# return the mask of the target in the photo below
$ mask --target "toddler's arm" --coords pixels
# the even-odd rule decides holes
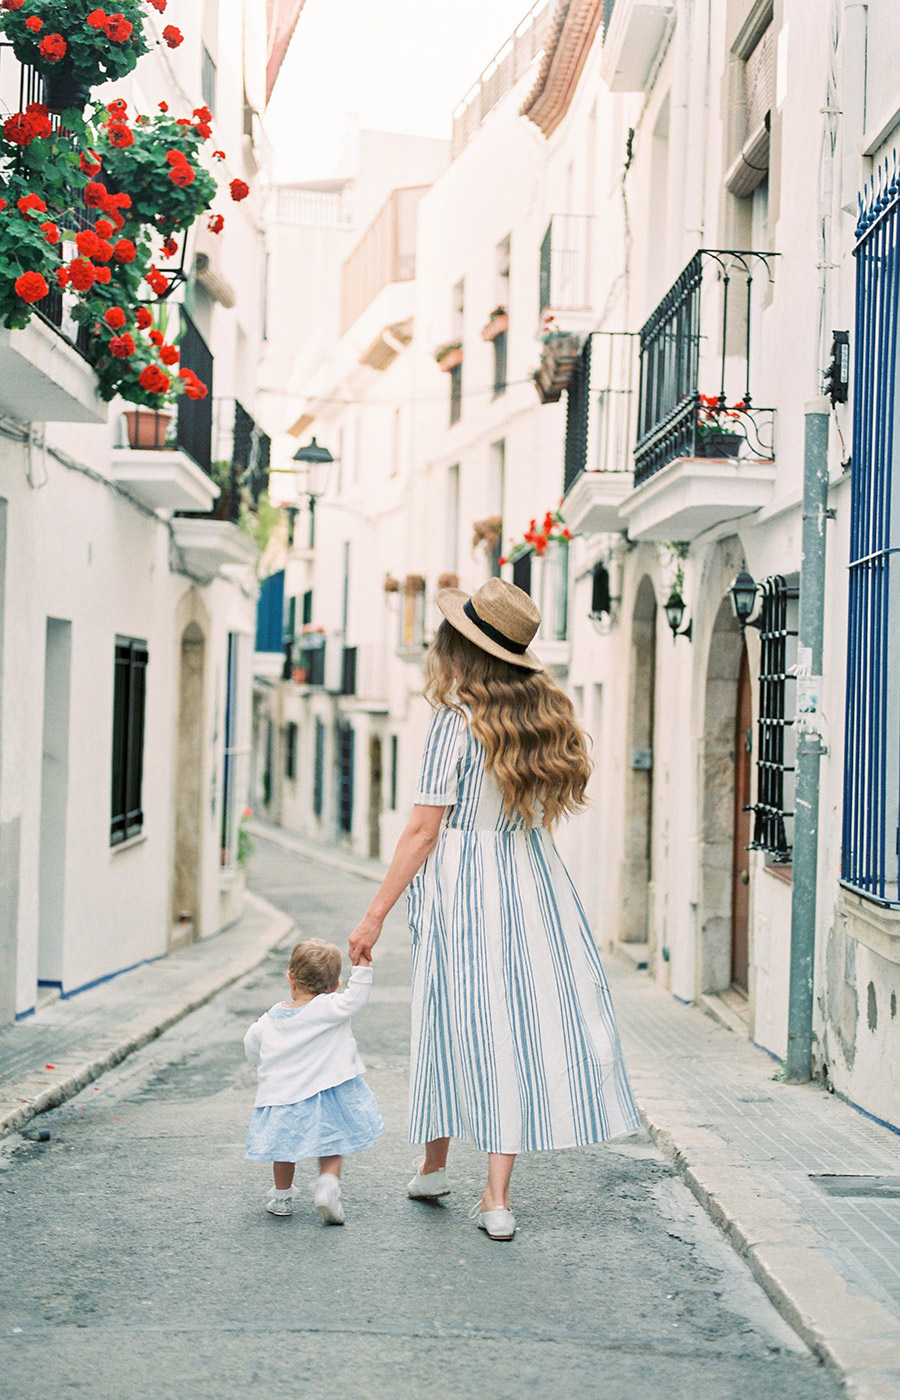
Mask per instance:
[[[249,1029],[245,1035],[243,1043],[246,1057],[251,1065],[258,1065],[260,1061],[260,1050],[263,1024],[265,1015],[258,1019]]]
[[[364,1007],[369,998],[373,977],[372,962],[353,967],[346,989],[329,997],[333,1014],[340,1020],[347,1019]]]

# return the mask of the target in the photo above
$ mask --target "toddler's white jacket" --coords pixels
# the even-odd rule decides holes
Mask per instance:
[[[351,973],[346,990],[317,996],[290,1015],[274,1018],[267,1011],[252,1025],[244,1037],[245,1054],[250,1063],[258,1066],[258,1089],[255,1107],[296,1103],[362,1074],[365,1069],[353,1035],[350,1017],[366,1004],[370,994],[373,973],[371,967],[356,966]]]

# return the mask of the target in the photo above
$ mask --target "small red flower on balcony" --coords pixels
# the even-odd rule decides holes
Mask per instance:
[[[67,43],[61,34],[52,34],[45,37],[38,46],[40,55],[48,62],[54,63],[63,60],[67,51]]]
[[[197,133],[205,140],[209,139],[212,134],[212,127],[207,123],[198,123],[196,127]]]
[[[140,387],[148,392],[156,394],[164,394],[171,388],[171,378],[155,365],[148,365],[141,372],[138,380]]]
[[[107,37],[114,43],[126,43],[133,31],[133,24],[119,12],[108,17],[104,26]]]
[[[58,243],[60,239],[59,227],[51,220],[40,225],[42,231],[44,232],[46,240],[49,244],[54,245]]]
[[[43,22],[38,16],[30,16],[26,21],[26,28],[33,33],[39,32],[43,26]]]
[[[107,19],[107,14],[101,9],[95,9],[86,16],[86,24],[95,29],[104,29]]]
[[[173,184],[180,188],[184,188],[191,184],[196,177],[196,173],[193,167],[186,161],[172,167],[169,173],[169,177]]]
[[[174,258],[178,251],[178,244],[176,240],[172,238],[167,238],[162,245],[162,253],[169,258]]]
[[[127,318],[123,308],[116,306],[112,306],[105,312],[104,319],[106,323],[112,330],[117,331],[121,329],[126,323]]]
[[[247,198],[250,192],[248,184],[241,179],[237,178],[230,181],[230,189],[231,197],[235,202],[239,202]]]
[[[106,104],[106,109],[111,118],[121,119],[125,119],[127,115],[127,109],[128,105],[126,100],[122,98],[116,98]]]
[[[161,112],[166,113],[169,111],[169,107],[168,103],[164,101],[159,101],[158,107]]]
[[[169,279],[157,269],[152,266],[146,276],[146,281],[153,291],[159,296],[163,295],[169,288]]]
[[[83,257],[94,258],[101,241],[93,230],[84,230],[77,233],[75,240],[78,251]]]
[[[123,237],[113,247],[112,255],[115,261],[120,264],[128,264],[134,262],[137,255],[137,251],[136,246],[132,240]]]
[[[107,188],[101,182],[91,181],[85,187],[83,197],[86,205],[93,208],[104,208],[108,196]]]
[[[164,345],[160,349],[160,358],[163,364],[168,366],[172,366],[177,363],[180,358],[180,354],[176,347],[172,345]]]
[[[162,33],[162,37],[166,44],[172,49],[179,47],[183,41],[183,35],[177,27],[172,25],[167,25]]]
[[[101,218],[96,221],[94,228],[97,235],[102,239],[107,239],[114,231],[114,225],[108,218]]]
[[[206,105],[194,110],[192,114],[197,121],[203,123],[209,123],[212,119],[212,113]]]
[[[212,154],[212,158],[217,160],[224,161],[226,158],[226,153],[222,150],[215,150]]]
[[[69,265],[69,273],[72,286],[79,291],[86,291],[90,290],[97,278],[97,271],[91,262],[84,258],[76,258]]]
[[[24,215],[26,219],[30,219],[32,211],[43,214],[47,212],[47,205],[37,194],[30,193],[17,201],[17,206],[20,212]]]
[[[149,332],[148,337],[152,344],[160,348],[164,343],[164,337],[161,331],[154,329]]]
[[[17,11],[22,8],[25,0],[2,0],[0,7],[9,11]]]
[[[185,394],[188,399],[195,400],[200,400],[206,397],[208,393],[208,386],[200,380],[194,371],[186,367],[179,370],[179,377],[185,384]]]
[[[117,358],[123,359],[130,358],[135,352],[136,347],[134,339],[128,332],[119,337],[114,337],[110,340],[109,345],[110,352]]]
[[[111,281],[112,274],[108,266],[95,267],[95,278],[96,282],[102,285],[108,285]]]
[[[224,217],[220,214],[215,214],[210,217],[208,221],[208,227],[211,232],[215,234],[220,234],[224,227]]]
[[[23,300],[29,303],[33,303],[45,297],[49,291],[49,286],[45,279],[40,273],[30,271],[21,275],[15,282],[15,292]]]
[[[148,0],[148,3],[160,13],[164,12],[167,6],[167,0]]]
[[[125,148],[133,145],[134,141],[133,133],[125,121],[115,120],[109,123],[107,130],[110,143],[117,148]]]
[[[94,150],[88,150],[81,153],[79,159],[79,165],[82,172],[90,177],[92,177],[100,171],[102,164],[101,158]]]
[[[60,288],[64,290],[69,286],[70,280],[70,275],[68,269],[64,265],[57,269],[55,274],[57,283]]]
[[[152,316],[146,307],[138,306],[135,316],[137,326],[141,329],[146,329],[152,325]]]

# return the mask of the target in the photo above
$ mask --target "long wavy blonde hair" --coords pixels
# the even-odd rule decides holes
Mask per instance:
[[[440,625],[427,655],[425,694],[431,704],[470,708],[470,730],[486,751],[486,768],[501,789],[506,815],[532,821],[536,799],[542,804],[548,826],[555,824],[565,813],[573,813],[585,806],[585,791],[592,769],[585,737],[568,696],[546,672],[529,671],[491,655],[469,641],[445,620]]]

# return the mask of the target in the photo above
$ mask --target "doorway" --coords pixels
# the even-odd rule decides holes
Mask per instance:
[[[37,979],[39,989],[63,989],[64,953],[70,691],[71,675],[71,622],[53,618],[46,618],[39,862],[39,901]]]
[[[381,817],[383,805],[383,779],[382,742],[380,737],[372,735],[369,740],[369,795],[368,818],[368,856],[373,859],[381,859]]]
[[[751,835],[752,697],[746,646],[742,646],[738,683],[737,712],[734,748],[734,791],[731,942],[731,984],[746,996],[749,983],[749,850]]]
[[[202,899],[203,765],[204,680],[205,672],[205,637],[199,625],[192,621],[184,630],[181,641],[175,787],[175,819],[172,922],[169,948],[181,945],[200,935],[200,915]]]
[[[645,575],[637,591],[632,621],[628,740],[626,759],[626,806],[621,914],[619,929],[619,942],[646,945],[648,958],[651,950],[653,918],[653,753],[654,735],[657,602],[651,579]]]

